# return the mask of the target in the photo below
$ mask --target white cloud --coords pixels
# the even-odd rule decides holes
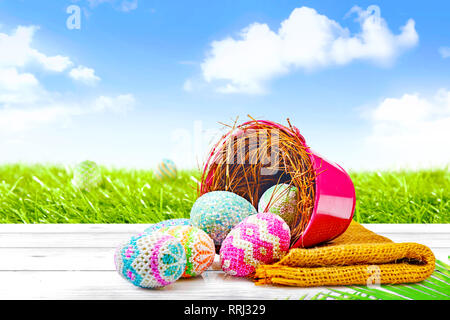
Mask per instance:
[[[58,55],[52,56],[48,56],[31,47],[31,43],[34,35],[38,27],[34,26],[19,26],[9,35],[5,33],[0,33],[0,68],[11,67],[23,67],[30,63],[36,63],[46,70],[57,72],[61,72],[67,69],[72,63],[69,57]]]
[[[0,132],[8,135],[31,130],[43,126],[51,124],[60,124],[64,125],[70,122],[74,117],[93,114],[100,114],[106,112],[118,114],[123,114],[132,109],[135,104],[135,97],[131,94],[125,94],[114,96],[101,96],[86,102],[79,100],[76,101],[70,100],[66,97],[53,97],[30,106],[11,108],[0,108]]]
[[[114,9],[124,12],[129,12],[134,10],[137,9],[138,5],[138,0],[88,0],[88,2],[91,8],[97,7],[99,5],[105,3],[112,5]]]
[[[69,72],[69,76],[73,79],[89,85],[93,85],[97,83],[100,79],[95,73],[94,69],[83,66],[79,66],[75,68],[74,68]]]
[[[187,79],[183,84],[183,90],[187,92],[192,92],[193,90],[193,84],[191,79]]]
[[[19,109],[0,109],[0,132],[11,134],[24,131],[28,131],[40,126],[57,122],[66,122],[73,116],[82,114],[82,109],[64,106],[52,106],[50,107]]]
[[[442,58],[450,58],[450,47],[440,47],[439,50],[439,52]]]
[[[98,97],[93,103],[92,110],[96,112],[112,112],[120,114],[123,114],[133,109],[135,102],[135,97],[131,94],[125,94],[123,95],[119,95],[115,97],[103,96]]]
[[[18,72],[16,68],[0,68],[0,106],[11,106],[19,104],[30,104],[35,102],[41,98],[39,97],[45,96],[46,94],[39,82],[33,74],[25,72],[22,73]]]
[[[357,13],[357,21],[361,28],[360,32],[353,34],[334,20],[318,13],[312,8],[303,7],[294,9],[289,17],[281,23],[280,28],[276,31],[271,30],[267,24],[254,23],[243,29],[239,35],[239,40],[231,37],[211,43],[211,48],[201,66],[204,79],[208,82],[218,81],[220,85],[216,90],[227,93],[237,92],[254,93],[264,93],[266,82],[275,77],[290,72],[295,69],[312,70],[333,65],[344,65],[356,60],[366,60],[383,65],[389,65],[403,51],[414,46],[418,43],[418,35],[415,29],[415,22],[411,18],[400,29],[400,34],[393,34],[380,14],[380,9],[376,6],[369,6],[366,11],[356,6],[350,10],[350,14]]]
[[[47,56],[40,52],[34,49],[32,49],[30,53],[33,58],[37,61],[46,69],[50,71],[58,72],[62,72],[64,71],[73,64],[70,59],[70,58],[63,56],[59,55],[53,56]]]
[[[138,1],[136,0],[123,0],[121,4],[121,11],[128,12],[137,9],[138,5]]]
[[[413,168],[446,165],[450,163],[450,148],[448,147],[450,134],[450,91],[441,88],[434,97],[425,98],[417,94],[405,94],[399,98],[386,98],[375,108],[371,111],[370,116],[372,124],[372,132],[366,141],[367,147],[373,151],[372,158],[376,166],[406,167]]]
[[[0,69],[0,87],[6,90],[11,91],[19,91],[25,88],[32,88],[38,86],[39,82],[33,74],[29,73],[20,73],[14,68],[7,68],[3,69]]]
[[[124,113],[131,109],[135,102],[134,96],[130,94],[114,96],[100,96],[90,101],[83,101],[79,98],[75,98],[69,94],[49,91],[42,85],[36,75],[26,70],[32,63],[46,70],[61,73],[73,64],[70,58],[60,55],[49,56],[39,51],[31,46],[34,34],[38,27],[32,26],[19,26],[9,34],[0,33],[0,133],[7,135],[13,133],[30,130],[44,125],[69,122],[73,117],[104,112]],[[71,69],[68,75],[75,80],[90,84],[94,84],[100,80],[93,69],[81,65]]]

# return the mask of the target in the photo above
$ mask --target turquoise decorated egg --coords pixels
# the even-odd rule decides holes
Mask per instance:
[[[270,264],[282,258],[288,252],[290,244],[290,231],[289,227],[281,217],[275,214],[269,213],[260,213],[248,217],[241,222],[232,229],[223,242],[220,251],[220,258],[222,270],[226,273],[235,276],[247,276],[254,272],[257,266],[261,264]]]
[[[181,243],[173,236],[156,232],[149,235],[145,234],[135,237],[117,247],[115,254],[115,264],[117,272],[125,279],[136,286],[146,288],[154,288],[166,286],[174,282],[182,276],[186,266],[186,255],[185,250]]]
[[[201,229],[207,233],[214,241],[215,245],[220,246],[222,242],[233,227],[245,218],[256,213],[256,210],[250,202],[236,194],[226,191],[213,191],[203,195],[196,200],[191,210],[190,217],[192,225]]]
[[[279,215],[291,228],[296,220],[297,214],[298,192],[296,186],[291,186],[287,184],[278,184],[273,186],[264,192],[259,201],[258,206],[258,212],[267,212]]]
[[[101,170],[95,162],[91,161],[83,161],[77,165],[74,169],[74,171],[72,183],[77,187],[82,190],[91,191],[99,186],[102,181],[102,177]]]
[[[154,224],[144,230],[144,233],[149,234],[160,229],[165,227],[176,226],[188,226],[192,225],[190,219],[182,218],[178,218],[180,219],[171,219],[162,221]]]
[[[154,173],[155,173],[156,178],[161,179],[173,179],[177,177],[177,169],[175,164],[172,160],[168,159],[163,159],[158,165]]]

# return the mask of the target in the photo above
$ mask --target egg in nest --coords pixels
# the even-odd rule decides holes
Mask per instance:
[[[267,212],[279,215],[291,228],[295,222],[298,212],[297,207],[298,199],[298,191],[295,186],[291,186],[287,184],[278,184],[273,186],[264,192],[259,201],[258,206],[258,212]]]

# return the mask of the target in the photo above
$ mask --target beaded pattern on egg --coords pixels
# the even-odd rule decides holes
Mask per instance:
[[[101,171],[97,164],[92,161],[84,161],[77,165],[74,169],[74,173],[72,183],[79,188],[83,190],[89,191],[94,188],[95,188],[102,182],[102,178]]]
[[[149,234],[162,228],[170,226],[188,226],[192,225],[190,219],[182,218],[178,218],[180,219],[172,219],[166,220],[156,223],[145,229],[143,233],[148,234]]]
[[[269,213],[259,213],[245,219],[240,223],[231,231],[223,242],[220,251],[221,265],[223,270],[228,274],[236,276],[246,276],[254,272],[256,267],[261,264],[268,264],[273,262],[282,258],[289,249],[290,239],[290,230],[288,225],[277,215]]]
[[[272,187],[265,191],[259,200],[258,209],[259,212],[267,212],[276,214],[283,218],[286,223],[287,223],[291,228],[296,219],[297,213],[297,196],[298,194],[296,186],[290,186],[287,184],[280,184]]]
[[[198,276],[205,270],[211,266],[214,260],[215,254],[215,248],[213,240],[202,230],[191,226],[173,226],[171,227],[165,227],[158,230],[158,232],[171,235],[178,239],[183,246],[186,252],[186,269],[182,276],[182,277],[186,278]]]
[[[172,160],[166,159],[164,159],[158,166],[154,173],[155,173],[155,176],[159,179],[169,178],[174,179],[177,175],[177,169],[175,164]]]
[[[194,203],[190,214],[192,225],[201,229],[207,233],[214,241],[215,245],[221,245],[222,242],[233,227],[249,215],[256,214],[256,209],[245,199],[233,193],[225,191],[213,191],[203,195]]]
[[[184,271],[186,264],[186,257],[184,248],[178,240],[172,236],[158,233],[154,233],[150,235],[142,235],[137,237],[133,237],[127,242],[121,245],[116,249],[115,256],[115,263],[116,269],[121,276],[135,285],[144,288],[153,288],[165,286],[179,279]]]

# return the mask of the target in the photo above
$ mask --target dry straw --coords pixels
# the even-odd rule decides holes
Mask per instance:
[[[258,207],[259,199],[266,190],[276,184],[284,183],[296,187],[298,191],[297,208],[297,216],[291,227],[291,244],[295,243],[300,237],[310,218],[314,204],[315,177],[316,173],[312,166],[309,152],[304,139],[295,127],[291,125],[288,118],[288,127],[273,122],[258,120],[253,119],[243,124],[229,126],[229,132],[224,135],[213,148],[205,165],[198,190],[198,197],[208,192],[220,190],[230,191],[239,195],[251,202],[253,206]],[[277,199],[271,199],[269,204]]]

